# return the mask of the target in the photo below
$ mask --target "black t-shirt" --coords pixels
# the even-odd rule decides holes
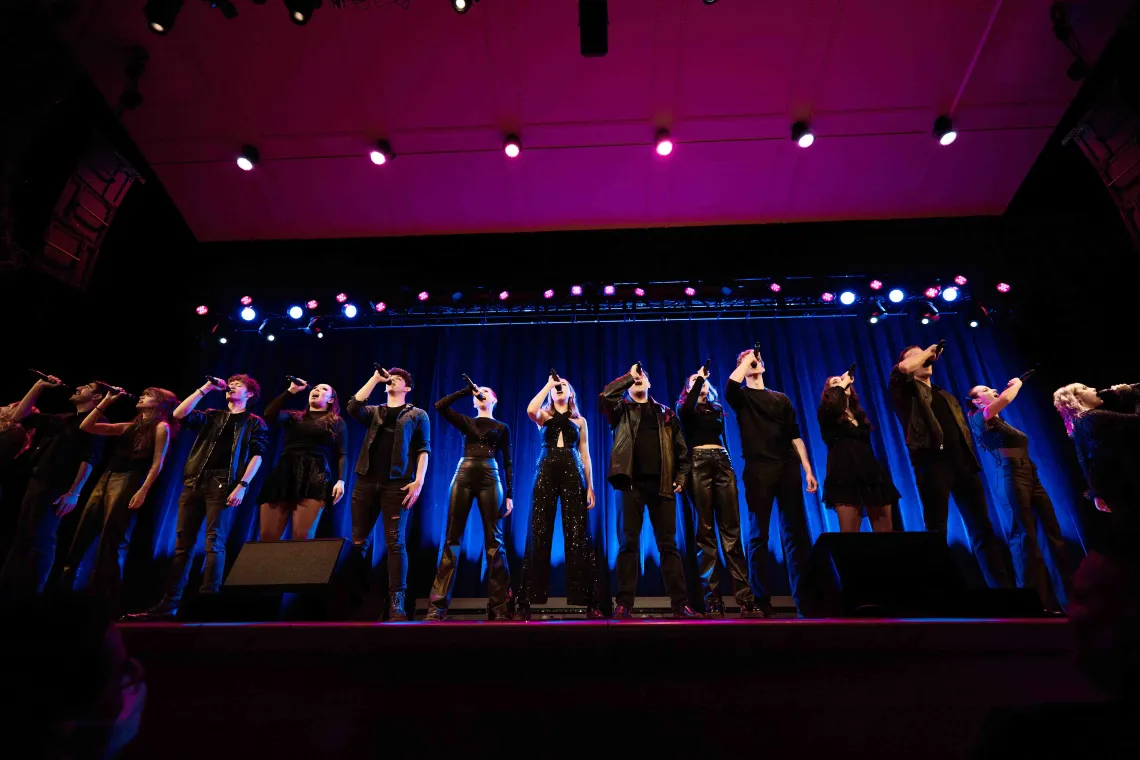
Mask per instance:
[[[230,414],[222,430],[214,444],[214,447],[205,466],[204,470],[230,470],[233,451],[235,431],[249,416],[248,410],[243,412]]]
[[[88,433],[81,431],[79,427],[86,414],[65,413],[61,414],[32,414],[23,420],[23,425],[36,433],[33,447],[26,456],[37,477],[61,484],[70,484],[77,473],[79,464],[86,461],[94,468],[98,465],[102,448],[102,440]]]
[[[726,384],[726,399],[735,412],[740,430],[743,455],[746,460],[784,463],[796,456],[792,441],[801,437],[795,410],[789,398],[780,392],[764,389],[753,389],[730,380]]]
[[[640,420],[634,446],[633,468],[634,476],[655,476],[661,473],[661,451],[656,404],[652,402],[640,403]]]
[[[927,397],[933,414],[943,433],[943,453],[956,464],[968,462],[972,457],[968,447],[968,442],[964,440],[960,428],[947,400],[941,393],[935,392],[928,386],[922,383],[917,383],[918,391]]]
[[[378,411],[381,422],[377,433],[373,440],[370,452],[369,476],[381,480],[387,480],[390,476],[392,456],[394,447],[396,426],[399,414],[403,407],[379,406]]]

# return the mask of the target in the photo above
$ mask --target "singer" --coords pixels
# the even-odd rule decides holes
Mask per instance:
[[[406,622],[405,599],[408,563],[405,540],[408,512],[419,498],[424,482],[430,454],[430,425],[427,413],[406,400],[414,386],[411,373],[401,368],[385,370],[377,365],[373,375],[347,403],[348,414],[369,429],[354,468],[358,478],[351,497],[353,558],[361,594],[366,586],[371,567],[366,560],[378,518],[382,517],[387,554],[389,585],[388,621]],[[386,402],[377,406],[365,406],[378,384],[386,387]]]
[[[264,414],[268,424],[284,428],[284,450],[279,460],[266,478],[259,497],[260,507],[260,540],[281,540],[287,524],[292,523],[292,540],[312,539],[320,516],[327,503],[337,504],[343,498],[347,471],[346,441],[348,428],[340,414],[339,396],[329,384],[318,384],[309,392],[307,408],[304,412],[283,410],[286,401],[308,388],[308,384],[297,378],[290,378],[290,387],[266,406]],[[336,467],[335,481],[330,464],[335,461]]]
[[[513,472],[509,427],[492,416],[498,398],[490,387],[477,387],[464,375],[467,386],[437,401],[435,407],[445,420],[465,435],[464,455],[460,460],[451,483],[447,523],[443,547],[430,595],[429,610],[425,621],[438,623],[445,618],[453,589],[461,541],[473,500],[477,503],[483,526],[484,546],[489,578],[488,619],[492,621],[510,621],[510,579],[503,542],[502,519],[513,511]],[[455,411],[451,406],[464,396],[473,397],[477,416],[473,418]],[[506,487],[501,484],[496,455],[502,456]]]
[[[894,412],[902,428],[923,507],[926,531],[946,534],[950,497],[952,493],[966,527],[974,553],[990,586],[1005,588],[1012,586],[988,514],[984,486],[980,477],[981,468],[975,453],[967,422],[959,404],[953,395],[931,382],[932,366],[941,356],[940,343],[924,349],[911,345],[901,352],[890,376],[889,387]]]
[[[1089,487],[1089,495],[1101,511],[1116,513],[1117,519],[1134,520],[1140,502],[1140,413],[1112,410],[1135,408],[1129,395],[1140,390],[1140,385],[1117,385],[1099,392],[1083,384],[1069,384],[1054,392],[1054,404],[1074,444],[1081,467]]]
[[[246,374],[236,374],[223,383],[214,377],[180,403],[172,417],[198,433],[184,467],[184,487],[179,499],[175,548],[164,596],[156,605],[145,611],[126,616],[129,621],[171,620],[176,616],[184,589],[189,580],[191,554],[204,521],[206,530],[205,557],[201,594],[218,594],[225,570],[226,541],[236,513],[235,507],[242,504],[250,482],[256,474],[267,451],[267,427],[263,420],[249,411],[248,406],[260,396],[260,385]],[[202,412],[195,408],[206,395],[215,390],[226,390],[226,410],[211,409]]]

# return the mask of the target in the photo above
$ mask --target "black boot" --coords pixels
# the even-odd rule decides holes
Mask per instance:
[[[617,620],[627,620],[631,619],[632,615],[631,607],[623,604],[617,604],[614,608],[612,619]]]
[[[725,614],[723,601],[718,597],[706,599],[704,607],[705,616],[709,618],[723,618]]]
[[[446,610],[433,606],[431,606],[428,613],[424,618],[424,622],[434,623],[437,622],[444,622],[446,615]]]
[[[388,622],[406,622],[409,621],[404,608],[405,600],[405,592],[395,592],[390,595],[390,602],[388,612]]]
[[[598,607],[597,603],[591,602],[586,606],[585,615],[585,619],[589,621],[592,620],[605,620],[605,613]]]
[[[757,599],[756,600],[745,602],[740,605],[740,618],[776,618],[776,613],[769,600]]]
[[[145,611],[126,615],[122,618],[122,622],[167,622],[174,621],[178,611],[178,604],[165,596],[159,603]]]
[[[687,603],[674,603],[672,610],[672,616],[675,619],[690,620],[704,619],[704,615],[695,611]]]

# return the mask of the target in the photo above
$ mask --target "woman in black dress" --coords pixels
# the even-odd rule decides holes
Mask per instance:
[[[529,620],[531,604],[543,604],[548,600],[551,568],[551,548],[556,510],[560,498],[562,506],[562,526],[567,567],[567,604],[585,606],[587,619],[600,619],[604,616],[598,605],[594,553],[589,532],[588,510],[595,506],[587,421],[578,411],[575,390],[566,380],[552,376],[527,407],[528,416],[541,429],[543,442],[536,468],[533,501],[517,609],[519,619]]]
[[[512,484],[513,478],[509,427],[492,416],[498,399],[491,388],[468,386],[437,401],[435,407],[448,422],[463,433],[465,438],[464,455],[459,461],[451,486],[445,539],[430,597],[427,622],[441,622],[446,615],[454,585],[459,550],[472,502],[477,502],[483,525],[484,543],[489,577],[488,618],[492,621],[510,621],[510,579],[503,542],[502,518],[513,510]],[[450,406],[465,396],[474,396],[475,418],[458,413]],[[506,485],[505,490],[500,480],[496,454],[502,455]]]
[[[328,502],[338,503],[344,494],[347,461],[345,449],[347,430],[335,391],[328,383],[314,386],[309,395],[307,408],[304,412],[283,409],[287,400],[309,387],[307,383],[290,379],[290,387],[267,405],[264,416],[268,424],[284,427],[284,450],[276,465],[267,477],[260,494],[260,540],[280,540],[288,524],[292,521],[292,540],[313,538],[319,516]],[[335,480],[331,467],[334,460],[336,468]]]
[[[841,532],[859,532],[863,514],[867,514],[874,532],[890,532],[892,528],[891,508],[900,495],[885,470],[874,456],[870,434],[872,429],[853,386],[854,380],[853,371],[849,370],[842,375],[828,378],[817,413],[822,436],[828,447],[828,457],[823,499],[827,507],[835,510],[839,519]]]
[[[1089,494],[1100,511],[1124,514],[1130,520],[1137,520],[1140,513],[1140,413],[1140,385],[1117,385],[1106,391],[1099,392],[1083,384],[1069,384],[1054,392],[1054,403],[1075,446],[1079,461],[1089,487]]]

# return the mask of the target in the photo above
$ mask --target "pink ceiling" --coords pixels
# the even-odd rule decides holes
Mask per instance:
[[[71,27],[73,46],[111,103],[124,88],[124,51],[134,43],[147,46],[151,61],[140,87],[146,101],[123,121],[200,240],[311,238],[995,214],[1003,211],[1078,88],[1064,76],[1072,57],[1052,35],[1047,0],[723,0],[709,7],[698,0],[616,0],[610,2],[609,53],[604,59],[580,57],[575,0],[483,0],[464,17],[452,12],[448,0],[348,0],[340,10],[327,1],[305,28],[292,25],[280,0],[263,5],[236,0],[240,15],[229,22],[207,3],[187,0],[171,34],[161,38],[148,31],[138,2],[93,2]],[[1092,56],[1103,46],[1123,2],[1072,4],[1074,23]],[[951,111],[961,136],[952,147],[942,148],[929,136],[935,116]],[[819,139],[805,151],[788,139],[791,121],[808,117]],[[366,158],[372,140],[388,139],[399,158],[378,168]],[[232,163],[243,142],[258,146],[263,164],[248,174]],[[652,152],[653,133],[661,126],[670,129],[678,148],[664,160]],[[524,153],[513,162],[500,151],[505,132],[520,134]]]

